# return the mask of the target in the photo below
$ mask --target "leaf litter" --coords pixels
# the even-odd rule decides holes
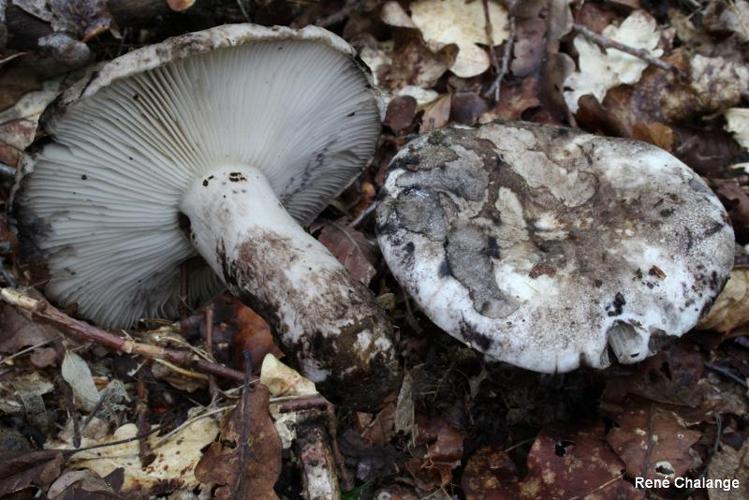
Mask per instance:
[[[729,494],[741,498],[749,476],[746,421],[747,404],[749,297],[746,272],[749,237],[749,68],[746,0],[654,3],[634,0],[596,2],[540,1],[393,0],[381,2],[257,3],[254,16],[282,23],[321,22],[354,45],[384,97],[382,142],[363,177],[347,189],[311,228],[346,268],[380,297],[397,329],[407,374],[402,387],[369,412],[332,407],[310,382],[288,366],[268,324],[252,310],[224,295],[213,300],[211,316],[203,309],[191,311],[178,323],[150,322],[130,332],[109,332],[140,351],[108,350],[90,338],[77,337],[38,311],[0,304],[0,394],[0,493],[38,493],[53,498],[181,496],[264,498],[343,494],[345,498],[595,498],[671,497],[679,491],[635,488],[635,478],[703,477],[739,478],[743,488]],[[729,211],[740,251],[728,286],[695,332],[673,343],[639,365],[560,375],[540,375],[493,364],[438,331],[413,305],[389,274],[373,244],[373,208],[389,159],[416,134],[456,124],[470,125],[498,119],[577,126],[592,132],[647,141],[675,154],[705,178]],[[58,64],[108,59],[125,50],[188,30],[184,18],[210,25],[246,20],[241,8],[233,6],[209,16],[188,1],[179,5],[181,21],[155,26],[152,21],[114,27],[101,2],[90,2],[78,11],[23,1],[19,7],[49,26],[48,52]],[[46,106],[66,84],[66,69],[41,69],[35,55],[9,48],[0,65],[6,75],[0,78],[0,201],[6,209],[20,152],[44,133],[37,127]],[[17,256],[24,251],[13,238],[13,219],[3,212],[0,221],[0,286],[33,284]],[[709,489],[700,498],[729,498],[722,490]],[[316,491],[303,478],[324,477]],[[89,445],[108,445],[75,452]]]

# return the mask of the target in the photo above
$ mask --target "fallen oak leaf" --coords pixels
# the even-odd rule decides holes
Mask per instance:
[[[43,488],[60,476],[65,459],[62,451],[56,450],[42,450],[40,451],[5,452],[0,452],[0,497],[4,497],[32,486]]]
[[[660,408],[653,404],[647,404],[628,409],[616,417],[617,425],[606,436],[607,441],[626,466],[627,474],[632,477],[643,477],[649,479],[658,479],[683,477],[693,464],[693,459],[689,449],[702,437],[699,432],[687,429],[674,413]]]
[[[195,468],[195,476],[201,483],[220,485],[215,494],[215,498],[234,498],[251,500],[256,498],[269,499],[278,498],[273,489],[281,470],[281,442],[268,411],[269,393],[263,384],[256,384],[247,395],[248,405],[243,413],[241,405],[236,406],[225,420],[219,440],[213,443],[205,452]],[[248,425],[249,451],[251,455],[244,460],[244,469],[240,470],[242,444],[241,439],[243,425]],[[241,482],[241,491],[232,491]]]
[[[604,439],[604,429],[602,424],[596,424],[588,428],[582,426],[576,429],[550,428],[543,430],[537,437],[532,446],[527,459],[528,473],[519,486],[522,498],[566,499],[571,498],[643,498],[645,494],[637,491],[622,478],[623,463],[610,448]]]
[[[335,257],[345,266],[352,276],[366,285],[370,282],[376,273],[374,265],[377,261],[376,245],[369,241],[364,234],[339,221],[326,221],[315,225],[311,228],[312,232],[322,227],[318,237],[319,241],[328,248]]]
[[[465,0],[418,0],[410,5],[412,14],[411,18],[433,50],[439,50],[446,45],[453,44],[457,45],[459,50],[450,70],[459,77],[467,78],[483,74],[490,66],[490,60],[487,52],[476,44],[489,45],[489,37],[486,28],[486,19],[482,2],[469,2]],[[497,2],[489,1],[487,5],[491,26],[491,40],[495,45],[501,45],[509,35],[507,11]]]

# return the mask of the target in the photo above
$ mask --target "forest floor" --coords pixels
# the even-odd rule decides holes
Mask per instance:
[[[12,498],[298,498],[315,488],[304,481],[314,472],[337,479],[346,499],[541,498],[749,498],[749,424],[747,390],[749,375],[749,253],[749,86],[749,3],[745,0],[613,0],[591,1],[338,0],[315,2],[296,0],[131,2],[132,10],[92,0],[77,0],[66,9],[51,1],[35,11],[30,1],[7,7],[5,19],[8,43],[0,61],[0,269],[0,286],[22,290],[31,284],[6,210],[14,171],[25,148],[43,136],[43,110],[90,57],[103,61],[167,37],[230,22],[327,27],[354,46],[388,101],[378,150],[363,176],[326,209],[310,229],[356,277],[368,284],[395,324],[405,376],[401,387],[370,413],[330,404],[310,390],[308,382],[279,366],[263,375],[266,384],[255,383],[267,352],[285,360],[266,322],[227,294],[174,323],[153,320],[130,332],[100,332],[87,336],[68,317],[52,321],[44,308],[0,302],[0,496]],[[647,141],[669,151],[701,175],[725,204],[736,232],[737,258],[727,289],[706,322],[642,363],[546,376],[491,361],[433,326],[392,277],[375,245],[373,207],[391,157],[417,134],[454,124],[475,125],[500,119],[566,125],[599,134]],[[66,32],[66,51],[38,52],[34,32]],[[738,480],[731,488],[702,488],[700,483],[672,486],[675,478]],[[671,480],[671,487],[641,487],[641,479]],[[277,437],[277,431],[291,419],[296,435]],[[111,339],[137,342],[140,348],[124,347]],[[251,352],[253,363],[245,363],[244,350]],[[108,445],[76,453],[76,448]]]

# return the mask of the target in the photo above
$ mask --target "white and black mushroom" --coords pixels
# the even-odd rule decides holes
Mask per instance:
[[[16,202],[21,235],[43,260],[47,270],[46,295],[63,306],[75,304],[80,315],[106,327],[128,327],[142,317],[175,317],[180,303],[180,267],[189,265],[189,303],[197,305],[225,286],[269,321],[306,376],[319,383],[329,382],[350,397],[375,398],[396,383],[398,371],[390,324],[367,287],[353,279],[329,251],[302,228],[359,175],[375,148],[380,131],[378,101],[349,44],[327,31],[313,26],[298,30],[238,23],[176,37],[129,53],[99,68],[61,97],[57,111],[45,125],[50,139],[27,158]],[[352,384],[367,390],[351,391]]]
[[[707,312],[724,285],[733,264],[734,236],[724,208],[699,176],[667,152],[642,142],[595,136],[571,129],[522,123],[492,123],[474,129],[454,128],[436,131],[412,141],[393,159],[377,212],[378,242],[396,278],[437,326],[493,359],[542,372],[565,372],[581,366],[607,367],[614,357],[621,363],[635,363],[654,353],[661,338],[684,335]]]

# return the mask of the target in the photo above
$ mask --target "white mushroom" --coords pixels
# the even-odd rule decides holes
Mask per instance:
[[[609,348],[621,363],[635,363],[652,354],[663,336],[679,336],[691,329],[708,310],[727,279],[733,263],[734,237],[724,208],[699,176],[670,154],[645,143],[594,136],[569,129],[520,123],[493,123],[475,129],[457,128],[433,132],[410,143],[393,159],[377,214],[379,245],[396,278],[439,327],[494,359],[541,372],[565,372],[582,365],[602,368],[610,364]]]
[[[348,275],[344,267],[315,239],[301,229],[358,176],[374,149],[380,129],[376,99],[349,46],[338,37],[316,26],[298,30],[245,25],[223,26],[182,36],[132,52],[108,63],[62,96],[60,112],[46,125],[52,140],[26,161],[25,175],[17,201],[22,234],[42,256],[50,276],[45,293],[63,306],[76,304],[81,315],[108,327],[127,327],[141,317],[177,315],[181,264],[190,264],[190,302],[194,304],[215,294],[225,282],[229,289],[269,320],[304,372],[313,381],[350,382],[388,390],[397,373],[391,329],[369,290]]]

